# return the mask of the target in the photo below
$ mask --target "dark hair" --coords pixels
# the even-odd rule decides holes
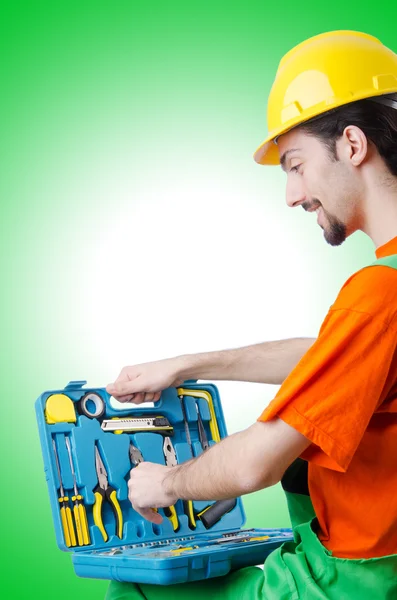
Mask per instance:
[[[354,125],[360,128],[368,138],[375,146],[392,174],[397,178],[397,94],[391,94],[375,98],[356,101],[328,112],[300,125],[299,129],[322,140],[334,159],[337,160],[336,142],[342,135],[345,128],[350,125]]]

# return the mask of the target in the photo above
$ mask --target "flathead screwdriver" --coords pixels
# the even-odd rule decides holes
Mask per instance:
[[[53,438],[53,448],[55,456],[56,466],[58,474],[59,482],[60,497],[58,499],[60,506],[60,510],[62,526],[64,535],[65,543],[67,547],[76,546],[76,538],[73,523],[71,510],[69,504],[69,497],[65,495],[62,483],[60,467],[59,462],[55,440]]]

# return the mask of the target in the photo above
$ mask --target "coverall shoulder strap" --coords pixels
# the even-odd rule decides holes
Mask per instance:
[[[397,269],[397,253],[396,255],[392,255],[382,258],[376,260],[376,261],[369,265],[370,266],[376,266],[381,265],[388,266],[392,268]]]

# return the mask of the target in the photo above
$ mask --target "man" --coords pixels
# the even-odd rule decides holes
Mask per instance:
[[[281,61],[268,101],[268,137],[254,155],[259,164],[280,164],[287,175],[286,201],[289,206],[317,213],[317,220],[329,245],[339,245],[350,235],[361,229],[375,244],[377,263],[349,277],[326,317],[316,340],[292,339],[226,351],[187,356],[124,368],[115,383],[106,388],[119,401],[158,401],[162,389],[179,385],[187,378],[235,380],[282,384],[275,398],[251,427],[227,438],[194,460],[173,468],[144,462],[131,472],[129,497],[135,510],[152,522],[161,522],[161,516],[150,508],[169,506],[179,499],[231,498],[282,482],[288,500],[295,541],[286,543],[267,558],[263,571],[253,566],[213,580],[167,587],[110,583],[107,599],[161,598],[284,599],[382,599],[397,598],[397,373],[397,55],[371,36],[359,32],[340,31],[314,36],[291,50]]]

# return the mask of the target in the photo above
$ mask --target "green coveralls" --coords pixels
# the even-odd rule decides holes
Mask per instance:
[[[334,557],[321,543],[316,535],[317,521],[310,498],[307,481],[307,462],[299,458],[287,469],[281,481],[287,500],[295,541],[286,542],[267,557],[263,569],[254,566],[241,569],[224,576],[196,582],[166,586],[111,582],[108,589],[105,600],[286,600],[397,600],[397,554],[368,559],[347,559]],[[374,265],[381,264],[397,268],[397,255],[377,260]]]

